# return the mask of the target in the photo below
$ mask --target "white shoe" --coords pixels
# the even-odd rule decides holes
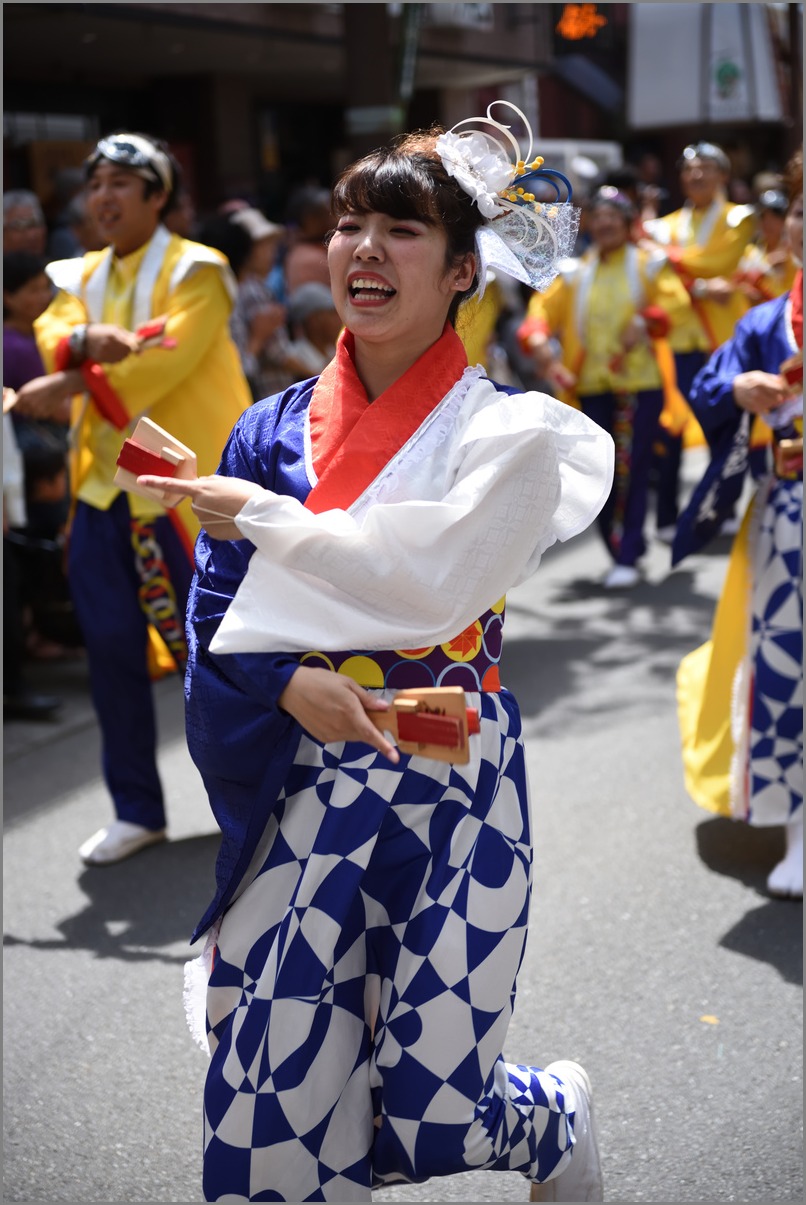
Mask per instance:
[[[575,1141],[570,1160],[557,1176],[545,1182],[531,1185],[530,1201],[571,1202],[603,1201],[603,1182],[600,1157],[595,1132],[590,1081],[584,1069],[576,1063],[569,1061],[557,1061],[546,1067],[545,1071],[558,1077],[567,1088],[575,1111],[573,1126]]]
[[[677,529],[676,525],[667,525],[656,529],[655,534],[656,539],[666,544],[670,545],[673,543]]]
[[[738,534],[741,526],[741,518],[734,516],[723,521],[719,529],[719,535],[732,537]]]
[[[767,880],[767,888],[771,895],[779,897],[803,899],[803,818],[786,824],[786,855],[771,871]]]
[[[640,582],[640,574],[636,566],[614,565],[605,576],[602,583],[605,589],[623,589],[632,588]]]
[[[140,825],[116,819],[110,825],[99,830],[82,845],[77,852],[86,865],[102,865],[116,863],[130,856],[149,845],[166,840],[166,829],[152,830]]]

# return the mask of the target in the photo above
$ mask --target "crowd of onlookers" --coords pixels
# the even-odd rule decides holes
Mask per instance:
[[[598,412],[598,398],[611,395],[622,370],[625,390],[651,390],[664,428],[646,428],[644,485],[666,494],[666,517],[658,510],[656,534],[670,541],[679,504],[677,474],[686,421],[670,427],[667,382],[659,379],[647,360],[642,371],[638,345],[653,337],[651,309],[666,307],[662,334],[676,357],[679,386],[685,396],[685,371],[704,362],[708,344],[685,332],[708,311],[731,317],[790,288],[796,267],[782,234],[787,201],[781,172],[765,170],[748,181],[732,181],[725,152],[701,143],[681,159],[679,182],[684,198],[709,220],[717,199],[726,207],[730,254],[716,246],[714,230],[703,230],[699,248],[714,251],[711,263],[693,275],[681,269],[668,220],[673,215],[669,183],[630,163],[589,183],[586,196],[574,198],[583,210],[572,271],[564,272],[547,295],[532,297],[527,287],[499,274],[480,302],[470,302],[458,328],[472,362],[482,362],[492,377],[517,387],[541,389]],[[283,223],[269,220],[252,196],[225,200],[212,213],[200,215],[184,187],[163,218],[168,230],[225,254],[238,286],[229,326],[254,400],[319,373],[332,356],[341,325],[330,295],[325,237],[331,226],[330,191],[316,184],[291,193]],[[70,507],[67,475],[68,407],[47,421],[4,412],[4,549],[10,543],[13,574],[21,573],[22,610],[5,625],[6,656],[11,642],[24,659],[80,655],[81,634],[71,622],[59,563]],[[52,216],[47,222],[38,196],[24,189],[4,193],[4,385],[15,391],[45,371],[34,335],[34,322],[48,305],[53,292],[45,264],[104,248],[87,209],[82,168],[65,170],[56,180]],[[645,288],[631,298],[626,266],[613,287],[623,289],[627,332],[615,354],[605,338],[580,350],[577,330],[587,263],[602,264],[625,247],[639,248]],[[607,586],[629,586],[636,582],[644,516],[639,514],[639,536],[632,553],[617,556]],[[4,693],[4,717],[51,714],[56,700],[31,708]],[[603,535],[613,552],[613,530],[626,516],[605,512]],[[652,263],[671,259],[660,276]],[[606,367],[597,368],[597,353],[605,357]]]
[[[318,374],[332,356],[340,327],[329,288],[324,237],[331,224],[328,189],[307,185],[290,197],[286,224],[269,221],[248,199],[227,199],[211,214],[200,219],[188,190],[183,188],[163,221],[170,232],[219,250],[227,257],[238,284],[230,327],[253,398],[265,397],[298,380]],[[69,404],[56,419],[33,418],[14,410],[4,416],[4,548],[8,575],[4,635],[8,681],[18,659],[49,660],[81,655],[82,636],[71,614],[62,567],[64,537],[69,517],[68,452]],[[34,322],[49,304],[55,290],[45,270],[48,263],[104,249],[86,205],[83,169],[67,169],[57,178],[55,215],[47,222],[41,200],[30,190],[16,189],[4,192],[4,387],[14,391],[46,373],[34,334]],[[56,699],[4,689],[4,717],[38,718],[56,711]],[[22,598],[22,607],[12,605],[15,594]]]

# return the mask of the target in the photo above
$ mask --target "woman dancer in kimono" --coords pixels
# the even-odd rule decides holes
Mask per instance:
[[[193,936],[209,933],[205,954],[190,967],[188,1009],[192,1028],[194,978],[202,979],[207,1017],[196,1028],[212,1055],[205,1088],[204,1189],[206,1200],[369,1201],[374,1187],[481,1168],[522,1171],[538,1200],[602,1200],[587,1074],[570,1061],[539,1068],[505,1062],[502,1056],[526,934],[532,859],[528,795],[518,707],[498,679],[504,592],[533,573],[545,548],[588,527],[608,496],[614,467],[611,437],[580,413],[546,396],[505,390],[468,363],[451,323],[459,304],[483,285],[491,263],[536,285],[551,279],[575,234],[574,209],[564,202],[537,213],[525,187],[540,163],[512,165],[514,138],[488,111],[484,131],[412,134],[348,167],[334,188],[336,226],[328,250],[334,300],[345,325],[335,357],[320,375],[252,407],[232,432],[218,476],[187,482],[144,476],[141,483],[189,495],[203,525],[189,615],[188,738],[223,833],[216,896]],[[481,719],[466,766],[401,753],[370,720],[403,687],[462,685]]]
[[[680,521],[673,549],[673,564],[705,544],[738,499],[747,469],[755,467],[748,456],[751,423],[757,415],[772,429],[773,466],[758,477],[756,493],[735,541],[710,640],[683,659],[678,672],[678,702],[686,784],[691,797],[704,809],[744,820],[756,827],[785,826],[786,852],[766,880],[771,895],[801,899],[803,892],[803,607],[802,590],[803,496],[803,275],[800,260],[803,232],[802,152],[798,152],[786,168],[790,201],[784,229],[799,271],[788,294],[752,308],[738,324],[734,337],[722,346],[695,378],[690,403],[712,446],[712,461]]]

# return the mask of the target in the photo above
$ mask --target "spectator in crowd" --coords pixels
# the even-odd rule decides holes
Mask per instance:
[[[667,214],[671,208],[669,188],[665,187],[662,161],[655,151],[643,148],[635,153],[633,162],[638,178],[638,198],[641,220],[648,220]]]
[[[78,256],[90,249],[79,241],[74,226],[75,211],[71,209],[72,203],[83,193],[84,181],[83,170],[79,167],[71,167],[59,171],[54,178],[54,196],[53,203],[56,209],[56,215],[51,223],[46,252],[49,261]]]
[[[116,816],[80,847],[80,856],[89,865],[114,863],[167,836],[163,792],[157,768],[155,718],[149,669],[184,669],[187,654],[183,618],[192,571],[192,547],[198,524],[189,506],[166,511],[160,496],[122,492],[115,482],[117,455],[136,418],[145,415],[196,452],[200,471],[213,471],[235,419],[250,403],[249,393],[228,328],[236,284],[221,254],[168,233],[161,221],[177,193],[179,169],[163,142],[142,133],[116,133],[101,139],[85,163],[89,211],[108,249],[48,265],[57,295],[35,324],[37,342],[56,394],[61,373],[68,373],[89,396],[89,405],[75,407],[76,436],[72,483],[75,500],[69,543],[68,577],[87,652],[91,688],[102,736],[104,775]],[[145,347],[137,328],[158,319],[158,331]]]
[[[290,352],[285,306],[278,302],[265,282],[285,232],[283,227],[268,221],[260,211],[252,207],[240,206],[223,214],[219,213],[202,226],[199,236],[203,242],[220,250],[229,260],[237,281],[237,295],[230,322],[230,327],[253,398],[258,400],[285,388],[299,376],[300,366]]]
[[[53,540],[62,536],[67,519],[69,502],[67,463],[69,408],[66,404],[60,415],[47,419],[38,419],[19,406],[12,408],[8,422],[14,426],[15,441],[23,458],[29,536]],[[4,255],[3,276],[4,325],[3,330],[3,384],[16,392],[28,382],[43,375],[44,368],[34,335],[34,323],[50,303],[54,292],[46,274],[44,260],[27,252],[11,252]],[[27,654],[40,660],[61,657],[67,652],[60,643],[48,638],[40,629],[35,611],[26,606],[24,613],[24,640]],[[22,578],[22,594],[28,599],[32,562],[21,550],[17,571]],[[53,557],[53,578],[60,594],[66,595],[61,555]],[[31,531],[31,517],[36,517],[38,532]],[[50,521],[44,531],[45,508]],[[43,465],[47,466],[47,480],[43,480]]]
[[[14,533],[23,533],[28,525],[24,493],[24,468],[9,410],[16,399],[14,391],[4,387],[3,434],[3,719],[44,720],[52,718],[62,705],[62,700],[55,696],[36,694],[26,681],[25,670],[24,588],[21,579],[19,558],[12,541]]]
[[[311,280],[330,286],[325,239],[333,224],[331,192],[327,189],[316,187],[306,187],[293,194],[289,203],[288,213],[292,236],[284,261],[285,285],[288,296],[303,284]]]
[[[43,375],[45,370],[34,333],[34,321],[46,310],[52,299],[54,290],[47,273],[44,259],[29,252],[20,251],[3,254],[3,385],[17,391],[28,381]],[[23,453],[44,443],[51,447],[57,445],[66,457],[67,447],[68,416],[62,422],[40,421],[19,413],[16,407],[12,412],[18,442]]]
[[[607,589],[631,588],[640,581],[638,563],[647,548],[644,534],[652,450],[665,396],[674,390],[672,358],[665,339],[674,323],[685,316],[690,306],[685,289],[665,258],[636,247],[629,239],[637,211],[633,203],[611,186],[602,187],[590,200],[589,227],[594,246],[579,260],[565,261],[558,277],[543,294],[535,292],[519,334],[523,345],[535,358],[539,372],[616,439],[616,473],[608,500],[598,517],[599,529],[613,562],[602,582]],[[562,360],[557,357],[552,335],[562,344]]]
[[[180,189],[176,203],[164,217],[164,225],[170,232],[178,235],[183,238],[190,239],[196,236],[197,217],[196,208],[192,197],[188,189],[183,185]]]
[[[47,275],[45,261],[42,257],[26,251],[3,252],[3,324],[4,384],[16,390],[28,380],[40,375],[44,372],[33,329],[33,321],[48,307],[53,295],[53,288]]]
[[[731,169],[730,160],[722,148],[706,141],[686,146],[679,161],[680,183],[685,199],[683,207],[661,218],[643,222],[648,237],[659,245],[684,284],[693,303],[686,320],[675,325],[669,337],[675,355],[677,380],[681,394],[687,398],[694,377],[711,352],[729,338],[746,305],[731,280],[747,245],[755,233],[755,211],[751,205],[735,205],[728,200],[727,189]],[[661,427],[658,431],[659,454],[656,460],[657,486],[657,536],[669,544],[673,540],[679,511],[680,469],[684,431]],[[702,434],[696,429],[690,439],[702,441]]]
[[[100,235],[90,214],[85,193],[78,193],[69,203],[66,209],[66,225],[72,235],[74,250],[68,258],[81,257],[89,251],[100,251],[106,245]]]
[[[288,320],[292,337],[288,350],[299,366],[301,377],[319,375],[336,353],[336,344],[342,324],[334,303],[330,288],[312,280],[300,287],[290,296],[288,308]]]
[[[12,190],[3,193],[4,218],[3,223],[3,251],[25,251],[38,256],[44,256],[46,250],[47,228],[42,207],[36,194],[27,190]]]

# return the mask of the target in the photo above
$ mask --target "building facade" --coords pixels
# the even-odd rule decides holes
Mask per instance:
[[[732,6],[708,5],[500,3],[485,4],[151,3],[6,3],[3,10],[5,74],[4,186],[34,187],[48,207],[58,168],[77,164],[100,133],[122,128],[145,130],[166,138],[180,160],[197,209],[204,212],[230,196],[245,195],[280,220],[289,191],[303,183],[329,184],[343,164],[404,128],[456,121],[484,110],[498,96],[522,108],[539,138],[594,146],[599,140],[638,155],[646,149],[659,156],[671,181],[678,150],[693,136],[725,140],[738,169],[746,173],[785,159],[803,135],[793,114],[800,111],[800,5],[734,5],[763,12],[764,27],[776,30],[771,42],[781,114],[722,121],[672,115],[662,100],[653,125],[641,120],[649,105],[636,94],[658,80],[678,78],[681,60],[671,62],[666,48],[635,26],[638,10],[708,10]]]

